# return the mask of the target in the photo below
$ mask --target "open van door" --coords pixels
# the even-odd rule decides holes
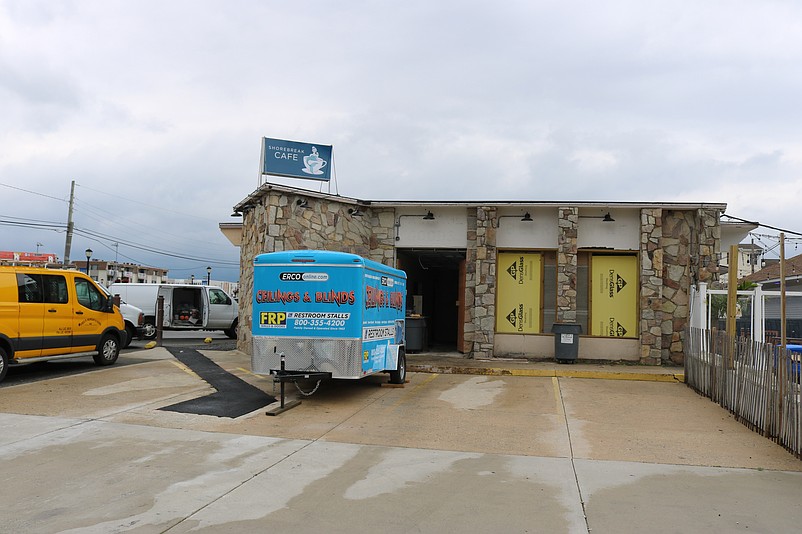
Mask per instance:
[[[172,320],[172,288],[163,286],[158,289],[156,305],[156,313],[158,313],[158,296],[164,296],[163,309],[163,316],[162,327],[170,327]]]

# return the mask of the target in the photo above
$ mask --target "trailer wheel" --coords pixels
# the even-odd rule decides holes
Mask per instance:
[[[404,384],[406,379],[406,363],[405,352],[404,348],[399,348],[398,358],[397,365],[397,369],[390,372],[390,383],[395,384]]]
[[[96,364],[102,366],[112,365],[118,358],[120,350],[120,344],[117,338],[111,334],[106,334],[100,343],[98,353],[93,357]]]

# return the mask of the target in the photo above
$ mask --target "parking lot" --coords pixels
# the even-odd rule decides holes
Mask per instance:
[[[190,531],[409,532],[775,532],[796,530],[802,518],[797,505],[802,499],[802,463],[780,447],[733,420],[729,414],[680,383],[548,377],[410,373],[404,388],[386,387],[384,374],[359,381],[327,381],[309,398],[287,388],[302,404],[276,417],[266,416],[264,405],[234,418],[175,410],[201,398],[238,396],[237,391],[223,395],[194,369],[163,347],[144,351],[133,345],[114,367],[86,367],[70,373],[39,371],[35,378],[4,382],[0,388],[0,458],[5,482],[0,507],[0,530],[11,532],[186,532]],[[277,396],[271,379],[251,374],[247,355],[193,339],[167,348],[204,356],[245,390]]]

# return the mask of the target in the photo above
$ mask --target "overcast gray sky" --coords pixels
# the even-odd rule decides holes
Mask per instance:
[[[27,228],[31,220],[65,224],[71,179],[77,181],[75,226],[86,233],[74,237],[72,259],[83,259],[87,246],[101,259],[125,259],[170,268],[171,277],[205,276],[206,265],[214,266],[213,278],[237,279],[238,253],[218,231],[218,222],[230,222],[231,207],[257,188],[261,136],[333,145],[336,186],[339,194],[363,199],[681,201],[726,202],[731,215],[802,233],[802,183],[802,2],[765,0],[623,1],[339,1],[114,1],[0,0],[0,221],[23,222],[26,226],[0,224],[0,250],[64,252],[64,230]],[[183,259],[149,253],[130,244],[174,253]],[[319,182],[294,182],[318,191]]]

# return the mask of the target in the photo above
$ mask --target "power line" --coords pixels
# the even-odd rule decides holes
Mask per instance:
[[[90,187],[79,184],[75,184],[85,189],[129,202],[141,205],[150,208],[155,206],[151,203],[147,203],[116,195],[103,191],[94,189]],[[157,207],[160,211],[171,212],[180,215],[212,222],[216,222],[215,220],[199,216],[195,214],[189,214],[161,207]]]
[[[98,208],[76,198],[76,212],[95,221],[106,224],[110,224],[118,226],[122,226],[125,231],[130,232],[130,228],[135,227],[138,234],[142,237],[145,229],[150,229],[158,233],[156,234],[159,241],[171,241],[178,246],[186,246],[188,241],[204,245],[209,245],[208,241],[204,241],[168,233],[161,229],[148,228],[142,220],[135,220],[129,217],[122,216],[118,213],[114,213]]]
[[[33,191],[3,183],[0,182],[0,186],[1,186],[16,190],[32,194],[39,196],[56,200],[63,202],[68,202],[64,199],[60,198]]]
[[[76,232],[95,241],[102,240],[107,240],[120,243],[130,247],[158,255],[215,265],[219,267],[228,266],[239,266],[239,262],[197,257],[197,255],[183,254],[156,249],[146,245],[121,239],[89,230],[75,228]],[[29,219],[0,215],[0,226],[24,227],[34,229],[48,229],[56,231],[66,231],[67,223]],[[104,223],[111,222],[115,224],[120,217],[118,213],[113,213],[93,206],[85,202],[78,203],[82,208],[81,213],[93,220]],[[0,182],[2,186],[12,189],[46,198],[67,202],[66,200],[49,195],[7,184]],[[136,201],[83,186],[86,189],[148,207],[152,209],[155,205]],[[156,207],[157,209],[203,220],[211,220],[196,215],[186,214],[164,208]],[[179,238],[185,243],[189,237],[171,235],[175,239]],[[165,236],[171,236],[161,231],[158,238],[163,242]],[[189,239],[194,242],[208,244],[208,242],[193,239]],[[141,230],[142,226],[139,222],[134,222],[137,228]],[[100,216],[92,215],[92,212],[104,214]],[[123,255],[126,258],[136,262],[133,258]]]
[[[148,252],[158,255],[193,261],[223,265],[238,266],[239,262],[220,260],[211,260],[207,258],[201,258],[194,256],[178,254],[160,250],[144,245],[134,243],[115,237],[75,227],[74,232],[85,237],[90,237],[100,239],[104,239],[126,245],[126,246]]]
[[[76,227],[74,230],[75,233],[91,239],[96,242],[108,241],[122,244],[132,248],[158,255],[199,262],[214,265],[219,267],[234,266],[239,266],[239,261],[229,261],[217,259],[205,258],[196,256],[179,254],[152,248],[146,245],[135,243],[116,237]],[[18,220],[12,220],[0,219],[0,225],[4,226],[21,227],[35,229],[45,229],[57,231],[64,231],[67,226],[63,223],[37,222],[33,220],[14,218]],[[124,257],[130,259],[136,263],[143,263],[133,259],[123,254],[119,254]]]
[[[734,220],[767,228],[781,232],[795,235],[802,236],[802,233],[791,231],[754,221],[751,221],[743,219],[726,214],[722,214],[723,217],[727,217]]]

